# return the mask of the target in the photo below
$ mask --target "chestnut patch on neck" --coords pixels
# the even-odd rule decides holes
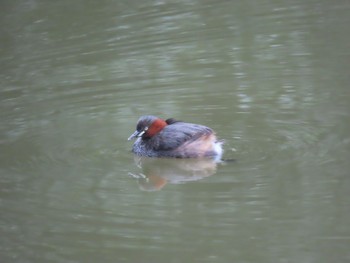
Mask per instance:
[[[146,137],[152,137],[158,133],[166,126],[167,126],[167,123],[163,120],[159,118],[158,118],[149,126],[147,132],[145,133]]]

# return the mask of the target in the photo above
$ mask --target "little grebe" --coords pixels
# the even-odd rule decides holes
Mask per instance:
[[[166,120],[150,115],[140,117],[137,123],[136,130],[128,139],[137,138],[132,148],[132,152],[140,156],[157,157],[186,158],[192,158],[209,157],[217,159],[220,159],[223,152],[222,145],[223,141],[218,141],[213,130],[206,126],[178,121],[172,118]]]

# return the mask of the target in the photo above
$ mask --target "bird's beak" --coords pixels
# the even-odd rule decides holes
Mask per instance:
[[[137,137],[141,137],[145,132],[145,130],[144,130],[140,132],[136,130],[128,139],[129,140],[130,140]]]
[[[128,139],[129,140],[130,140],[137,137],[139,133],[137,130],[133,133],[133,135],[132,133]]]

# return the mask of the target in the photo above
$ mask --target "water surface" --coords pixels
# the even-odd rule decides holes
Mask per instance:
[[[350,4],[346,1],[141,1],[16,1],[3,1],[1,11],[0,100],[0,258],[5,262],[346,262],[350,260],[350,179],[350,92],[349,88],[350,48]],[[235,159],[235,162],[214,163],[207,160],[139,160],[130,153],[131,143],[126,140],[134,130],[138,117],[144,114],[151,114],[166,118],[172,117],[209,126],[225,141],[225,159]]]

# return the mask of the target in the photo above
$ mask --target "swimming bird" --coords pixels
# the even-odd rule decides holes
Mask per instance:
[[[178,158],[197,158],[206,157],[220,159],[222,155],[223,151],[222,147],[223,141],[219,141],[216,136],[214,131],[210,128],[202,125],[184,122],[176,120],[173,118],[165,119],[150,115],[146,115],[139,118],[136,127],[136,131],[127,139],[130,140],[136,137],[136,140],[132,148],[132,152],[140,156]]]

